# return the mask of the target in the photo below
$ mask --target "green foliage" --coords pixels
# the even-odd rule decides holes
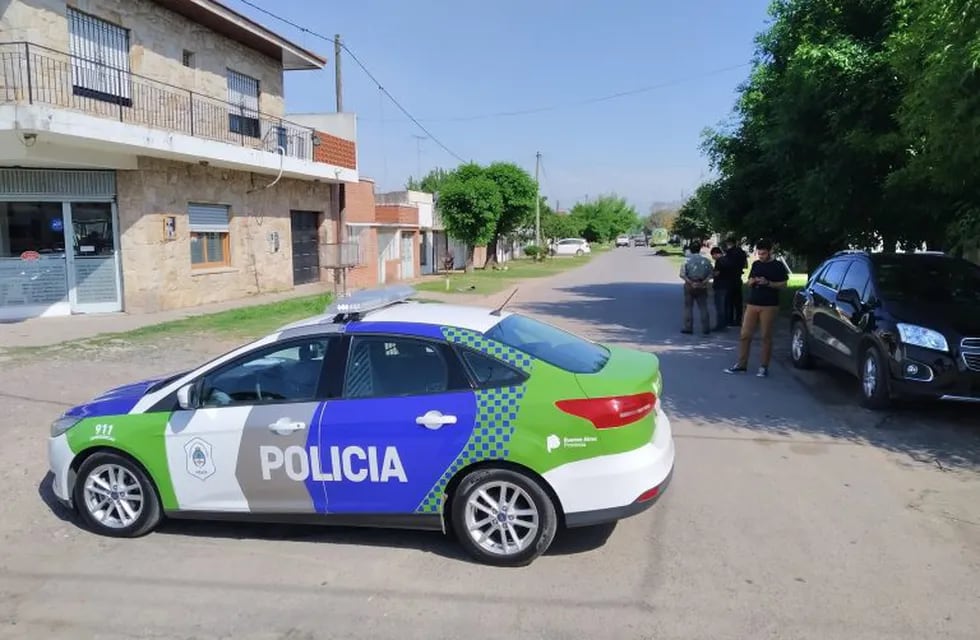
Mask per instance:
[[[581,220],[568,214],[559,214],[555,212],[542,200],[540,215],[541,215],[541,230],[542,242],[546,243],[550,240],[554,240],[572,237],[580,237],[582,229],[580,225]]]
[[[682,206],[672,224],[671,232],[686,240],[705,240],[712,234],[713,224],[710,213],[710,204],[715,195],[715,184],[707,183],[698,187],[695,192]]]
[[[487,253],[487,264],[496,263],[497,253],[496,249],[499,239],[525,226],[533,223],[534,205],[537,192],[537,186],[532,177],[523,169],[512,163],[497,162],[488,166],[482,173],[496,184],[501,196],[502,205]]]
[[[667,229],[671,229],[679,213],[678,209],[656,207],[651,209],[651,212],[643,222],[643,228],[649,233],[659,228]]]
[[[463,165],[443,183],[440,190],[439,207],[443,222],[449,235],[460,240],[473,247],[487,244],[492,240],[503,205],[503,200],[497,184],[482,173],[476,165]],[[467,267],[471,267],[472,255],[467,255]]]
[[[441,168],[437,168],[430,171],[427,175],[420,179],[409,177],[406,185],[406,189],[426,192],[431,193],[438,193],[446,180],[451,174],[451,172]]]
[[[543,260],[547,256],[547,252],[541,247],[533,244],[525,247],[524,250],[524,254],[529,258],[533,260],[538,261]]]
[[[980,11],[977,0],[776,0],[771,4],[771,26],[758,37],[754,69],[739,91],[733,121],[705,132],[702,146],[719,176],[705,205],[713,227],[754,239],[766,235],[790,250],[815,260],[843,247],[910,246],[925,242],[936,245],[973,228],[974,212],[980,210],[980,188],[975,177],[980,169]]]
[[[582,237],[591,242],[606,242],[610,241],[620,234],[639,228],[640,224],[639,217],[635,209],[623,198],[613,195],[603,195],[592,201],[584,203],[577,203],[568,215],[571,219],[568,230],[577,229],[578,234],[562,234],[562,237]]]

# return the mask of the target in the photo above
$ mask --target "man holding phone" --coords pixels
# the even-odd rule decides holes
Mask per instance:
[[[783,262],[775,259],[772,254],[772,243],[767,240],[760,240],[756,245],[757,260],[752,264],[748,279],[749,290],[741,328],[739,357],[737,363],[724,371],[731,374],[746,372],[747,368],[751,342],[758,327],[760,329],[762,341],[761,361],[757,377],[767,377],[772,354],[772,334],[774,323],[779,311],[779,300],[780,290],[786,287],[789,277],[789,271]]]

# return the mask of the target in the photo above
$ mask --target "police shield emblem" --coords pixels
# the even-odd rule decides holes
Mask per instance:
[[[211,444],[200,438],[194,437],[185,444],[186,460],[186,467],[189,474],[202,480],[203,481],[215,473]]]

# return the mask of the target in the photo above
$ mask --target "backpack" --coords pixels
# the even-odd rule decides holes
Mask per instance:
[[[701,281],[705,280],[711,276],[713,272],[713,266],[709,259],[701,255],[697,255],[690,258],[686,266],[686,275],[691,279],[697,281]]]

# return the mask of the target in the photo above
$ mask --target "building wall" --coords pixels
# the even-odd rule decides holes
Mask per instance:
[[[150,0],[30,0],[9,0],[9,5],[0,18],[0,31],[5,41],[27,41],[61,52],[68,52],[69,46],[66,5],[121,26],[130,30],[130,61],[132,73],[172,85],[177,89],[189,90],[224,103],[227,99],[227,67],[260,80],[260,111],[274,117],[282,117],[285,113],[283,91],[283,70],[280,62],[214,32],[158,5]],[[195,68],[183,67],[182,60],[184,50],[194,52]],[[228,114],[219,114],[226,119]]]
[[[376,220],[381,223],[390,224],[401,224],[418,225],[418,208],[400,205],[376,205]]]
[[[330,190],[327,184],[285,179],[270,189],[247,195],[247,190],[265,185],[265,177],[251,178],[251,174],[141,157],[138,171],[118,171],[117,185],[123,278],[124,310],[136,313],[178,308],[292,288],[292,264],[290,210],[321,211],[320,242],[332,242],[336,221],[331,217]],[[226,268],[203,270],[192,268],[187,210],[188,202],[230,204],[229,236],[231,265]],[[167,216],[176,217],[176,239],[168,241],[164,235],[164,221]],[[270,232],[279,233],[278,251],[269,245]]]

